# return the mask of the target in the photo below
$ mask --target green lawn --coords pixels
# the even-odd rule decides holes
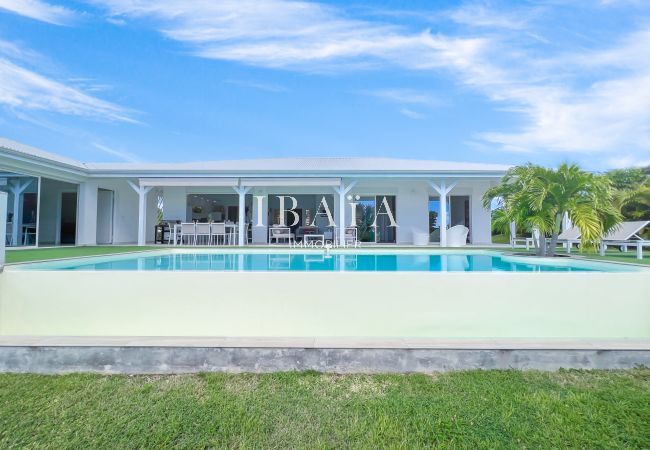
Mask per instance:
[[[7,263],[12,263],[64,258],[101,255],[113,253],[121,253],[154,249],[157,247],[117,246],[82,246],[78,247],[67,247],[7,250],[6,255]]]
[[[646,248],[643,253],[643,260],[636,259],[636,249],[632,247],[628,247],[628,252],[621,252],[617,249],[612,248],[608,248],[604,256],[600,256],[598,251],[582,251],[582,252],[574,247],[571,254],[576,257],[589,258],[587,259],[633,264],[639,264],[650,265],[650,248]],[[558,254],[566,254],[566,250],[558,248]],[[528,252],[523,248],[518,248],[513,251],[520,252]],[[530,249],[529,253],[534,253],[534,250]]]
[[[0,448],[163,448],[285,448],[386,447],[401,448],[424,447],[487,448],[650,448],[650,368],[626,371],[562,371],[554,373],[509,371],[479,371],[426,375],[330,375],[314,373],[238,374],[211,374],[164,376],[106,376],[83,374],[52,376],[0,374]]]

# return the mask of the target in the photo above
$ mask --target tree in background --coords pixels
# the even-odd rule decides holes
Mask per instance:
[[[540,246],[535,242],[538,256],[554,255],[563,217],[566,213],[574,225],[580,227],[582,247],[595,247],[605,234],[620,222],[622,217],[615,202],[615,190],[609,177],[584,171],[574,164],[564,163],[555,170],[530,164],[514,167],[507,172],[499,185],[489,189],[482,198],[486,209],[496,200],[499,212],[494,214],[495,226],[507,233],[511,221],[524,225],[528,230],[537,229],[540,233]],[[551,242],[546,245],[549,237]]]
[[[650,167],[644,168],[633,168],[612,170],[606,173],[616,191],[615,196],[615,200],[625,220],[650,220]]]

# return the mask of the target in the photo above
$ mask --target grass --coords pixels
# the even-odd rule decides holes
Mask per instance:
[[[168,247],[162,246],[148,246],[144,247],[132,246],[84,246],[80,247],[68,247],[8,250],[6,254],[7,263],[16,263],[42,260],[100,255],[147,250],[164,249]],[[643,261],[636,259],[635,249],[630,246],[628,252],[624,253],[612,248],[608,249],[605,256],[601,257],[597,252],[585,251],[581,253],[575,248],[572,253],[575,256],[598,260],[614,262],[638,264],[650,265],[650,249],[645,249]],[[516,252],[526,252],[525,249],[517,248]],[[565,250],[558,250],[560,254],[565,253]],[[504,250],[504,248],[497,248],[494,250]],[[509,247],[505,250],[510,251]]]
[[[492,242],[495,244],[509,244],[510,240],[509,236],[501,234],[496,234],[498,235],[492,235]]]
[[[424,375],[333,375],[310,372],[263,374],[214,374],[151,376],[108,376],[84,374],[53,376],[3,374],[0,378],[0,448],[162,448],[333,448],[337,447],[392,448],[434,447],[479,448],[650,448],[650,368],[626,371],[562,371],[553,373],[510,371],[477,371]]]
[[[6,259],[7,263],[14,263],[63,258],[68,258],[111,254],[155,249],[159,247],[120,246],[84,246],[74,247],[62,247],[22,249],[8,250],[6,254]]]
[[[571,254],[572,256],[602,261],[635,264],[650,265],[650,249],[646,249],[643,253],[643,259],[640,260],[636,258],[636,248],[629,246],[627,252],[621,252],[617,249],[613,248],[608,248],[604,256],[600,256],[599,252],[594,250],[583,250],[582,252],[574,247]],[[562,255],[566,254],[566,250],[558,247],[557,254]],[[527,252],[524,248],[518,248],[513,251],[520,252]],[[535,250],[531,249],[528,253],[533,254]]]

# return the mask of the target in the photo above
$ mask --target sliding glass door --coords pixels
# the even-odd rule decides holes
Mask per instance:
[[[396,208],[395,196],[376,196],[376,203],[377,214],[376,227],[376,242],[381,243],[396,243],[396,228],[393,224],[391,219],[396,220],[395,214]]]
[[[376,196],[362,196],[357,200],[356,213],[357,235],[360,242],[385,243],[396,243],[396,229],[391,222],[391,216],[396,222],[396,203],[395,196],[387,196],[380,195]]]
[[[376,210],[375,205],[375,197],[362,196],[357,200],[356,213],[357,235],[357,239],[361,242],[376,242],[375,237],[375,232],[374,223]]]
[[[465,226],[471,230],[470,223],[470,200],[469,196],[456,196],[452,195],[447,197],[447,217],[446,224],[447,228],[457,225],[461,225]],[[440,243],[440,197],[430,197],[428,204],[429,224],[430,242]],[[468,235],[468,240],[471,238]]]

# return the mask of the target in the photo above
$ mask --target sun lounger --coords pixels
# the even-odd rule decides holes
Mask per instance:
[[[631,221],[627,222],[623,222],[613,229],[605,236],[601,242],[600,251],[600,255],[604,256],[608,245],[620,246],[624,252],[626,251],[628,246],[632,246],[636,247],[637,259],[642,259],[643,247],[647,247],[650,246],[650,240],[644,240],[640,235],[641,231],[650,223],[650,221]]]
[[[558,238],[558,242],[565,246],[567,250],[567,253],[571,253],[572,248],[573,244],[580,244],[581,231],[578,227],[574,226],[566,230],[559,234]]]

